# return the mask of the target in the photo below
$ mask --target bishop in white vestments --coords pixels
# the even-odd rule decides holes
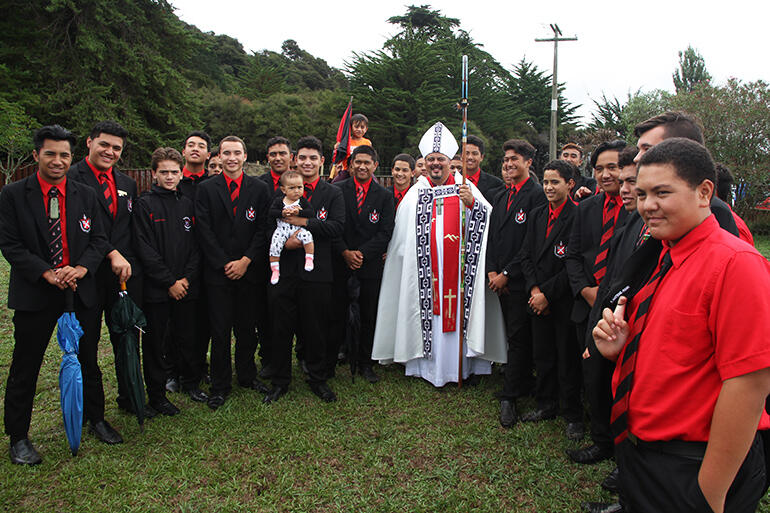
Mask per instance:
[[[428,170],[406,194],[397,211],[394,231],[388,248],[379,300],[372,358],[383,363],[398,362],[406,364],[406,375],[422,377],[436,386],[458,381],[461,371],[464,380],[471,375],[491,374],[491,362],[506,362],[506,353],[503,318],[496,295],[487,287],[484,266],[491,206],[471,182],[462,185],[462,175],[450,171],[450,161],[459,148],[455,139],[443,124],[437,122],[422,138],[419,146]],[[460,365],[460,342],[463,357]]]

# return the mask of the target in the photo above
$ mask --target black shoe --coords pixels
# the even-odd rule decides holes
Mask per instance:
[[[470,387],[477,387],[481,380],[480,376],[475,374],[470,374],[468,378],[463,381],[463,384]]]
[[[156,410],[161,414],[168,416],[173,416],[179,414],[180,412],[179,408],[169,401],[169,400],[165,398],[162,400],[157,402],[153,402],[150,406]]]
[[[517,419],[516,407],[514,401],[504,399],[500,401],[500,424],[505,428],[510,428],[516,423]]]
[[[374,372],[372,366],[364,366],[359,371],[366,381],[373,384],[379,382],[380,380],[379,376]]]
[[[105,420],[102,420],[96,423],[89,422],[89,431],[96,436],[96,438],[104,443],[112,445],[123,443],[123,440],[120,434]]]
[[[614,494],[619,494],[619,472],[618,467],[615,467],[607,476],[601,483],[601,487],[610,492]]]
[[[533,410],[526,413],[521,416],[521,420],[525,422],[538,422],[546,420],[550,420],[556,418],[557,414],[557,410],[552,408],[548,408],[544,409],[539,408],[534,410]]]
[[[42,463],[42,459],[32,444],[29,439],[22,439],[14,444],[10,444],[9,455],[10,453],[10,459],[13,464],[28,465],[36,465]]]
[[[566,435],[568,439],[573,440],[580,440],[584,438],[585,432],[585,428],[583,422],[568,422],[566,429]]]
[[[251,383],[247,384],[241,384],[242,387],[251,389],[263,394],[270,393],[270,388],[264,383],[257,378],[255,378]]]
[[[327,383],[323,382],[319,383],[311,383],[310,387],[313,393],[319,397],[323,401],[328,403],[335,402],[337,398],[333,391],[330,388]]]
[[[213,394],[208,397],[207,403],[208,407],[212,409],[212,410],[216,410],[224,404],[226,400],[226,395],[222,394]]]
[[[589,513],[621,513],[624,511],[622,506],[618,503],[587,502],[582,504],[582,507]]]
[[[268,392],[263,399],[263,403],[270,404],[276,402],[277,400],[288,392],[288,386],[282,385],[275,385],[273,389]]]
[[[175,393],[179,392],[180,389],[179,382],[176,378],[167,378],[165,386],[165,390],[170,393]]]
[[[127,414],[132,415],[136,415],[136,411],[130,401],[118,401],[118,406],[120,410]],[[153,418],[159,414],[153,407],[148,404],[144,404],[143,415],[144,419],[149,419]]]
[[[613,451],[611,448],[607,449],[601,447],[594,444],[584,448],[573,450],[567,450],[566,453],[574,462],[584,464],[594,464],[613,457]]]
[[[186,392],[192,401],[204,403],[208,400],[209,396],[205,392],[199,388],[195,388]]]

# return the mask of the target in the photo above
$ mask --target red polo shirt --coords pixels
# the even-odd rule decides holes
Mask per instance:
[[[66,191],[66,176],[61,183],[54,186],[42,179],[38,172],[37,176],[43,195],[46,217],[48,216],[49,192],[52,187],[58,188],[59,204],[59,210],[61,222],[62,248],[62,262],[60,267],[70,265],[70,258],[67,237],[65,207],[66,203],[65,199]]]
[[[480,177],[481,172],[479,167],[473,175],[467,175],[467,179],[472,182],[475,186],[478,186],[478,182]]]
[[[270,168],[270,173],[273,185],[273,191],[277,190],[279,186],[279,183],[281,175],[276,173],[271,169]]]
[[[770,345],[766,342],[770,327],[770,264],[754,248],[720,228],[712,215],[670,248],[673,265],[660,283],[650,306],[636,359],[634,379],[629,398],[629,431],[641,439],[648,441],[684,440],[707,442],[716,401],[725,380],[770,367]],[[759,427],[765,429],[770,426],[768,415],[763,412]],[[612,384],[614,393],[620,379],[617,365]],[[632,301],[627,308],[627,315],[637,307]],[[623,360],[623,352],[617,361]]]

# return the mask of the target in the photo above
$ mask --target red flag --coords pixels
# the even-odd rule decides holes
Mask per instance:
[[[344,113],[339,126],[336,138],[336,142],[339,143],[333,156],[332,163],[337,164],[346,161],[350,154],[350,137],[351,133],[350,126],[350,121],[352,114],[352,96]]]

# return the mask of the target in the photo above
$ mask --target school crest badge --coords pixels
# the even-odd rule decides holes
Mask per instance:
[[[246,210],[245,215],[247,220],[252,222],[255,220],[256,214],[256,213],[253,207],[250,207]]]
[[[84,214],[83,214],[82,218],[79,219],[79,223],[81,230],[85,233],[89,233],[91,228],[91,219]]]
[[[317,212],[317,219],[324,221],[326,220],[328,214],[327,210],[323,207]]]
[[[378,223],[380,216],[379,212],[375,209],[370,213],[369,218],[370,223]]]
[[[187,232],[190,232],[192,227],[192,221],[190,217],[186,216],[182,218],[184,230]]]
[[[520,224],[524,224],[526,222],[527,216],[523,209],[520,209],[515,215],[515,219],[516,223]]]
[[[563,258],[566,256],[567,246],[561,241],[559,241],[559,243],[554,245],[554,254],[559,258]]]

